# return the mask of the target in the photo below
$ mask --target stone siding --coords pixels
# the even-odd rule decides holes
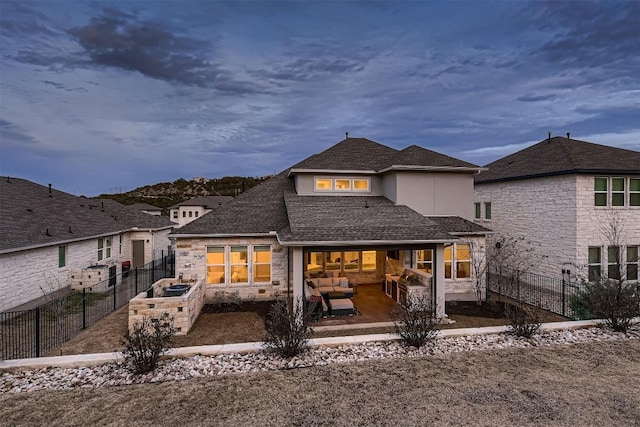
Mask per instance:
[[[244,300],[257,299],[272,300],[286,294],[288,277],[288,251],[278,243],[275,237],[250,237],[242,238],[183,238],[177,239],[176,248],[176,273],[182,275],[184,281],[204,279],[206,291],[205,300],[209,303],[231,298],[240,298]],[[271,283],[233,283],[207,284],[206,257],[206,246],[226,246],[228,245],[271,245]]]

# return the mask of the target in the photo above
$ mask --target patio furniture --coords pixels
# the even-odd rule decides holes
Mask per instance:
[[[345,298],[338,298],[336,299],[329,299],[329,303],[330,313],[333,316],[347,316],[355,314],[355,308],[353,303],[351,299]]]
[[[337,299],[348,298],[345,292],[339,291],[334,291],[326,293],[326,295],[329,300],[333,299]]]

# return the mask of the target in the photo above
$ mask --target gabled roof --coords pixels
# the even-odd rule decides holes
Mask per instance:
[[[127,206],[134,209],[146,211],[162,211],[162,208],[157,207],[146,203],[133,203],[135,204],[127,205]]]
[[[203,207],[207,209],[212,209],[216,208],[229,201],[234,198],[231,196],[202,196],[187,200],[172,206],[168,209],[176,209],[181,206]]]
[[[400,151],[365,138],[348,138],[320,153],[313,155],[293,166],[291,172],[333,171],[371,173],[378,173],[393,169],[460,169],[474,171],[481,169],[479,166],[414,145]]]
[[[153,230],[171,228],[173,225],[167,217],[153,216],[120,204],[112,200],[87,199],[46,187],[24,179],[3,177],[0,180],[0,253],[58,244],[127,231],[135,227]]]
[[[577,173],[600,174],[618,173],[623,174],[640,174],[640,152],[613,147],[562,137],[554,137],[543,141],[486,165],[488,171],[482,172],[474,178],[477,184],[508,180]]]

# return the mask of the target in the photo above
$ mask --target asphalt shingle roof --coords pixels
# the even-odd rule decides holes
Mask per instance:
[[[133,203],[135,204],[127,205],[130,208],[139,209],[137,210],[156,211],[160,211],[163,209],[146,203]]]
[[[363,171],[380,171],[392,166],[403,166],[469,168],[479,168],[479,166],[414,145],[401,150],[395,149],[364,138],[348,138],[320,153],[314,155],[294,165],[292,169],[344,170]]]
[[[479,184],[496,181],[573,173],[611,173],[640,174],[640,152],[618,148],[562,137],[554,137],[543,141],[486,165],[488,169],[475,177],[475,182]]]
[[[53,245],[62,242],[121,232],[136,227],[143,229],[158,229],[171,227],[172,223],[167,217],[153,216],[110,200],[90,199],[73,195],[53,189],[49,192],[49,188],[24,179],[1,177],[0,182],[0,251],[7,252],[21,248]]]

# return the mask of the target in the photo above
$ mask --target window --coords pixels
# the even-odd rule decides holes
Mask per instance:
[[[621,268],[622,266],[622,261],[620,258],[620,246],[609,246],[607,250],[607,259],[608,267],[607,271],[609,279],[620,279]]]
[[[344,270],[355,270],[355,271],[359,270],[360,257],[360,253],[357,251],[348,251],[343,253]]]
[[[369,179],[354,179],[353,182],[353,189],[356,191],[369,191]]]
[[[490,219],[492,218],[491,204],[490,202],[486,202],[485,205],[485,219],[489,220]]]
[[[271,282],[271,248],[267,245],[262,246],[253,246],[253,282]]]
[[[594,182],[595,202],[595,206],[607,206],[608,184],[608,179],[605,177],[596,177]]]
[[[121,233],[119,236],[119,254],[122,254],[122,247],[123,237]]]
[[[173,213],[173,217],[174,219],[178,219],[178,214],[180,213],[176,210],[174,210]]]
[[[105,237],[105,254],[106,252],[105,258],[107,259],[111,257],[112,242],[112,238],[111,237],[107,237],[106,239]]]
[[[182,217],[185,218],[186,218],[186,211],[183,211],[182,213]]]
[[[347,179],[336,179],[335,182],[335,190],[346,191],[350,191],[351,189],[351,180]]]
[[[481,203],[477,202],[475,204],[474,202],[475,212],[475,217],[476,219],[480,219],[481,217]]]
[[[629,206],[640,206],[640,178],[630,178],[629,183]]]
[[[470,248],[468,244],[455,244],[444,248],[444,256],[445,278],[450,279],[453,277],[460,279],[466,279],[471,277]]]
[[[331,191],[332,189],[332,180],[330,179],[315,179],[315,187],[316,191]]]
[[[104,239],[100,238],[98,240],[98,261],[100,261],[103,259],[104,255]]]
[[[611,178],[612,202],[612,206],[625,206],[625,178]]]
[[[374,249],[374,251],[362,251],[362,271],[367,271],[376,270],[376,261],[377,253]]]
[[[225,283],[225,247],[207,247],[207,256],[206,260],[207,268],[207,283],[215,284],[216,283]]]
[[[366,192],[370,191],[370,178],[315,178],[315,191],[349,191]]]
[[[471,278],[470,248],[468,244],[456,244],[455,247],[456,269],[456,278]]]
[[[627,265],[626,266],[626,279],[630,281],[638,281],[638,268],[640,263],[639,250],[639,246],[628,246],[626,250]]]
[[[311,272],[318,273],[323,271],[323,264],[324,252],[311,252],[306,254],[307,256],[306,271]]]
[[[199,212],[197,211],[194,212],[196,218],[197,217],[199,216]]]
[[[190,218],[193,216],[193,212],[191,211],[190,212],[189,210],[188,215]]]
[[[230,273],[231,283],[248,283],[248,250],[247,246],[231,246],[230,251]]]
[[[424,271],[431,274],[433,271],[433,250],[429,249],[422,250],[418,250],[417,255],[416,268],[419,270]]]
[[[325,252],[326,256],[325,269],[328,270],[341,270],[341,266],[342,254],[341,252]]]
[[[66,266],[66,262],[67,246],[65,245],[61,245],[59,246],[58,247],[58,260],[59,268],[65,267]]]
[[[588,252],[588,278],[589,282],[594,282],[598,281],[601,275],[601,247],[589,247]]]

